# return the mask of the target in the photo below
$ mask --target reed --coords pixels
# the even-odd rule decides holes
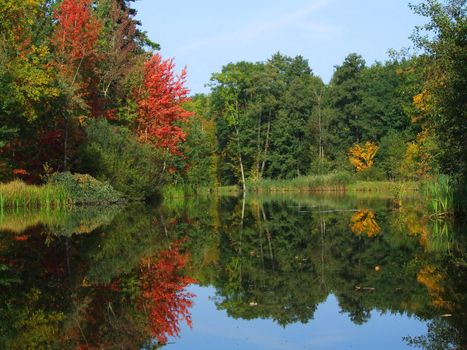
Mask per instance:
[[[257,192],[276,192],[299,191],[345,191],[347,186],[354,181],[352,176],[347,173],[342,172],[338,173],[334,173],[322,175],[318,175],[302,176],[291,179],[278,179],[274,180],[270,179],[263,179],[255,181],[250,181],[247,185],[247,189]]]
[[[183,198],[185,197],[194,195],[196,192],[191,186],[187,185],[182,185],[178,184],[180,185],[165,185],[162,190],[162,196],[167,199],[170,198]]]
[[[432,181],[424,184],[424,191],[426,195],[427,199],[428,206],[432,217],[443,217],[452,215],[454,211],[454,201],[453,199],[454,191],[451,180],[448,176],[444,175],[440,175]]]
[[[2,211],[8,208],[12,208],[16,210],[27,208],[65,208],[70,203],[70,199],[64,188],[60,186],[48,184],[40,186],[33,185],[29,185],[20,180],[15,180],[5,184],[0,184],[0,210]]]

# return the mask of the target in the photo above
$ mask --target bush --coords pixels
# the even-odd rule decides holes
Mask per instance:
[[[115,203],[124,201],[123,195],[114,189],[110,184],[103,182],[97,180],[91,176],[86,174],[72,174],[69,172],[57,173],[52,175],[49,179],[49,184],[53,186],[57,186],[63,189],[73,204],[100,204]]]
[[[373,167],[360,171],[356,173],[356,179],[362,181],[382,181],[387,179],[386,174],[384,170],[378,166],[373,166]]]
[[[127,128],[112,126],[105,120],[91,120],[86,127],[87,142],[84,147],[82,163],[84,172],[92,174],[98,179],[109,182],[115,189],[130,197],[137,199],[151,197],[158,192],[162,182],[163,166],[163,157],[152,146],[140,143]]]
[[[390,131],[387,135],[382,138],[380,142],[380,150],[376,157],[376,163],[385,173],[388,179],[398,179],[403,177],[401,171],[401,166],[405,156],[407,145],[409,141],[409,137],[407,133],[392,131]]]

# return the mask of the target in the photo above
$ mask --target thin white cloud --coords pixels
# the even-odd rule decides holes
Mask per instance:
[[[246,42],[278,31],[291,26],[297,26],[301,29],[317,32],[320,34],[334,35],[341,31],[338,27],[332,24],[322,21],[314,21],[308,17],[317,12],[329,4],[331,0],[312,0],[307,3],[306,6],[277,18],[266,21],[260,22],[236,32],[208,37],[192,42],[187,45],[181,47],[176,50],[175,55],[177,55],[201,49],[205,47],[222,44],[232,44]]]
[[[334,37],[339,35],[342,33],[342,29],[338,26],[324,21],[305,21],[298,24],[303,29],[316,34],[325,35],[328,37]]]

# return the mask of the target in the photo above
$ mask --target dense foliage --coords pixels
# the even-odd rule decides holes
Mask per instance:
[[[49,173],[68,171],[80,173],[88,172],[99,179],[109,181],[115,188],[133,197],[145,197],[157,191],[161,181],[182,155],[178,148],[186,136],[177,123],[192,116],[182,105],[188,101],[184,70],[177,78],[173,60],[165,60],[153,50],[159,46],[150,41],[138,27],[131,1],[111,0],[49,0],[17,1],[8,0],[0,2],[1,20],[0,57],[0,182],[19,176],[27,182],[40,183]]]
[[[427,24],[415,29],[412,39],[418,51],[410,54],[393,52],[386,61],[367,64],[361,55],[351,52],[335,70],[328,84],[314,73],[307,60],[301,56],[289,57],[278,52],[264,61],[229,63],[211,77],[209,94],[190,97],[185,85],[186,70],[176,73],[173,61],[153,52],[159,46],[150,41],[140,29],[129,0],[34,0],[21,2],[5,0],[1,3],[2,17],[0,47],[0,181],[18,177],[28,182],[40,183],[46,172],[67,171],[90,174],[132,197],[151,196],[166,182],[192,187],[240,184],[245,191],[247,185],[263,179],[277,180],[347,171],[362,179],[381,180],[408,180],[431,179],[440,174],[448,175],[458,184],[465,184],[466,158],[466,44],[466,2],[462,0],[426,0],[412,7],[415,13],[428,17]]]
[[[265,61],[229,63],[211,77],[211,94],[199,96],[207,105],[200,113],[215,125],[216,141],[212,137],[212,129],[203,138],[215,150],[215,156],[203,166],[204,172],[216,167],[217,182],[224,185],[253,183],[262,179],[288,179],[303,175],[314,175],[338,171],[358,172],[358,178],[376,180],[410,180],[431,179],[439,174],[446,174],[456,179],[462,185],[467,167],[465,161],[466,108],[465,1],[443,1],[430,0],[412,8],[415,12],[428,17],[428,25],[414,30],[413,41],[422,51],[414,53],[392,51],[389,60],[368,65],[360,54],[351,53],[336,67],[330,83],[326,84],[314,74],[306,59],[300,56],[290,57],[277,53]],[[427,30],[429,35],[423,36],[423,30]],[[207,148],[199,141],[200,147]]]

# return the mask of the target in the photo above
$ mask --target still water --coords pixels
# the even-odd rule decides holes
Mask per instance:
[[[467,349],[467,272],[465,234],[461,225],[448,221],[434,221],[426,214],[423,202],[413,199],[396,208],[390,200],[381,198],[341,196],[307,196],[295,194],[287,196],[208,197],[170,200],[156,207],[133,205],[125,207],[81,208],[70,211],[0,212],[0,349],[216,349]]]

